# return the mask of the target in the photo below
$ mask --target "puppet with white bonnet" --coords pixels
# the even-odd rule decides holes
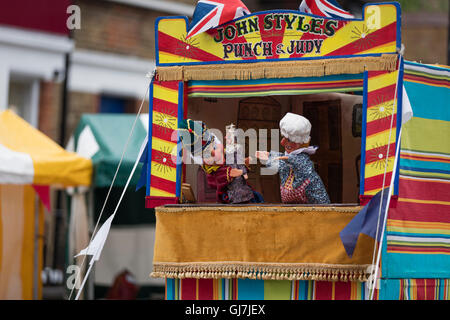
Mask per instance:
[[[281,198],[283,203],[315,204],[326,204],[331,202],[321,179],[315,170],[313,163],[310,159],[309,155],[314,154],[318,147],[309,146],[311,126],[309,120],[302,116],[292,113],[288,113],[280,120],[280,129],[282,137],[281,144],[285,148],[285,153],[276,152],[256,151],[256,157],[266,162],[266,166],[270,167],[274,167],[278,166],[278,170],[280,178],[280,186]]]

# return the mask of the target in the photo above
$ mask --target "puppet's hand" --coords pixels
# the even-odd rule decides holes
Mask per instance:
[[[231,169],[230,172],[230,176],[234,178],[235,177],[241,176],[243,174],[243,170],[237,169]]]
[[[248,179],[248,175],[246,174],[244,174],[243,177],[247,180]]]
[[[265,151],[256,151],[255,153],[255,157],[261,160],[266,161],[268,160],[269,156],[269,152]]]
[[[290,158],[287,156],[281,156],[275,159],[279,160],[287,160]]]

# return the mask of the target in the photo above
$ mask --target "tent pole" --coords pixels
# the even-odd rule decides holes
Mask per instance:
[[[34,260],[33,281],[33,300],[38,300],[39,278],[39,243],[40,239],[39,230],[39,201],[40,201],[38,196],[36,193],[35,197],[34,228],[34,255],[33,262]]]
[[[92,185],[89,190],[89,206],[90,210],[89,215],[90,221],[88,229],[90,230],[90,229],[94,230],[95,221],[94,204],[95,199],[94,188]],[[95,270],[93,270],[93,276],[88,279],[88,284],[87,297],[85,297],[89,300],[94,300],[95,298]]]

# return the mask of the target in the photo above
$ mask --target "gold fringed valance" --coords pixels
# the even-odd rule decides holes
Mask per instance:
[[[187,264],[177,263],[154,264],[154,270],[151,275],[152,277],[163,278],[173,278],[182,279],[186,278],[209,279],[223,279],[235,278],[261,280],[308,280],[331,281],[358,281],[362,282],[367,281],[369,275],[367,272],[367,265],[347,265],[305,264],[249,263],[191,263]]]
[[[175,66],[165,67],[161,66],[156,69],[157,76],[160,81],[165,81],[214,80],[246,80],[270,78],[314,77],[319,77],[328,75],[345,74],[357,74],[367,71],[394,71],[397,67],[397,55],[393,54],[385,54],[377,57],[356,57],[329,59],[305,60],[301,60],[270,62],[236,63],[225,64],[191,65]]]
[[[239,207],[227,206],[207,207],[156,207],[157,219],[152,277],[173,278],[241,278],[271,280],[311,280],[340,281],[366,281],[369,274],[367,269],[372,260],[374,240],[361,234],[352,259],[348,257],[338,234],[359,211],[362,207],[307,207],[273,206],[245,206]]]

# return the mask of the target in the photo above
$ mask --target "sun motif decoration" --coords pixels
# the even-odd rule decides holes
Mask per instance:
[[[367,159],[371,166],[372,167],[378,169],[383,169],[386,167],[386,163],[390,163],[392,160],[388,158],[386,162],[387,150],[387,145],[382,145],[376,144],[368,151],[367,155]]]
[[[351,39],[355,41],[354,46],[360,51],[364,51],[372,47],[373,45],[376,41],[377,35],[373,34],[369,28],[364,24],[359,28],[355,25],[351,31],[352,35],[351,34]]]
[[[168,173],[175,165],[172,160],[172,151],[170,147],[163,147],[162,150],[154,150],[152,151],[154,159],[155,167],[156,170],[161,173],[164,174]]]
[[[381,119],[390,120],[389,116],[391,116],[393,111],[393,102],[392,100],[388,100],[386,97],[381,95],[376,97],[375,100],[374,106],[373,106],[368,109],[368,113],[369,119],[373,120],[377,120]]]
[[[196,57],[196,51],[191,49],[199,45],[199,42],[193,37],[186,39],[186,34],[180,37],[176,47],[175,50],[175,54],[178,56],[183,57],[184,60],[189,59],[195,59]]]
[[[154,123],[158,125],[160,130],[161,130],[166,134],[171,131],[175,127],[176,123],[176,116],[172,110],[168,108],[162,108],[164,109],[160,111],[162,112],[156,114],[154,119]]]

